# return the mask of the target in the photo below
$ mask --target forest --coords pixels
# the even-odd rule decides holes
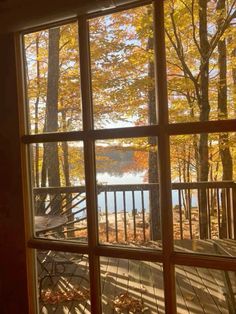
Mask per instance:
[[[169,123],[174,124],[201,121],[235,119],[236,107],[236,0],[166,0],[165,6],[166,65],[167,69]],[[91,82],[94,129],[122,128],[157,124],[163,117],[157,117],[156,110],[157,103],[155,74],[153,9],[151,4],[87,20],[89,32]],[[26,34],[24,38],[25,65],[29,134],[58,132],[82,131],[84,127],[82,117],[80,59],[79,28],[77,22]],[[171,136],[170,142],[171,174],[173,182],[189,182],[222,181],[235,180],[236,137],[235,133],[221,132]],[[83,146],[82,142],[56,142],[31,144],[32,172],[35,187],[69,186],[84,182],[84,165]],[[120,168],[121,172],[144,170],[146,174],[145,179],[148,183],[158,183],[158,158],[157,137],[121,139],[113,141],[99,141],[96,145],[96,163],[98,173],[100,165],[114,162],[112,151],[132,152],[132,163]],[[199,202],[207,203],[203,196]],[[110,151],[107,155],[103,150]]]

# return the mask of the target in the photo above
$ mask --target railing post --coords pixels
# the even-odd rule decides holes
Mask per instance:
[[[151,240],[155,240],[154,241],[162,239],[161,238],[161,215],[160,211],[159,192],[159,184],[156,188],[156,184],[155,186],[151,186],[151,188],[149,192],[150,194],[150,234]]]
[[[220,211],[220,201],[219,188],[217,188],[216,191],[217,195],[216,193],[217,201],[217,214],[218,230],[218,237],[221,238],[221,226]]]
[[[233,229],[232,236],[233,234],[233,239],[236,239],[236,183],[234,182],[233,181],[232,190],[232,217],[233,225]]]
[[[105,227],[106,233],[106,241],[109,242],[109,224],[108,213],[109,215],[108,210],[108,206],[107,195],[107,191],[104,192],[105,202],[105,208],[106,228]]]
[[[186,199],[187,203],[188,217],[189,221],[189,225],[190,239],[193,239],[192,223],[192,207],[191,200],[190,189],[187,189],[187,201]]]
[[[180,228],[180,237],[182,241],[183,238],[183,226],[182,211],[182,204],[181,195],[181,191],[182,190],[178,189],[178,193],[179,207],[179,212]]]
[[[228,233],[227,214],[226,194],[226,190],[224,187],[221,191],[221,198],[222,216],[221,223],[220,238],[226,238],[228,237]]]
[[[232,219],[233,219],[232,214],[232,208],[230,196],[230,189],[228,188],[226,188],[226,203],[227,217],[226,215],[227,219],[227,227],[228,225],[227,230],[228,230],[227,237],[231,239],[232,239],[233,233],[232,226],[233,228],[232,223],[233,222]]]
[[[210,195],[209,186],[206,190],[207,204],[207,216],[208,222],[207,220],[208,224],[208,238],[212,239],[211,238],[211,213],[212,213],[211,209],[212,203],[212,199],[210,199]]]
[[[141,201],[142,207],[141,205],[142,209],[142,215],[143,231],[143,239],[145,243],[146,240],[146,229],[145,231],[146,227],[145,213],[144,202],[144,192],[145,191],[141,190]]]
[[[115,238],[117,243],[118,241],[118,236],[119,232],[118,228],[117,213],[117,202],[116,191],[114,191],[114,206],[115,222]]]
[[[200,239],[206,239],[209,237],[208,232],[208,225],[207,206],[207,201],[206,188],[202,188],[198,189],[198,196],[199,214],[199,225],[200,235]]]
[[[123,192],[123,201],[124,213],[123,211],[124,217],[124,238],[126,242],[128,238],[127,237],[127,224],[126,209],[126,194],[124,190]]]
[[[132,204],[133,208],[132,208],[133,224],[133,240],[136,240],[136,215],[137,213],[135,201],[135,194],[133,190],[132,192]]]
[[[66,204],[65,209],[66,211],[69,215],[69,222],[75,221],[74,220],[74,215],[72,213],[72,194],[70,193],[66,193],[65,198]],[[74,224],[73,224],[69,227],[71,228],[67,228],[67,232],[66,235],[68,238],[72,238],[75,237],[75,233],[76,232],[72,231],[69,230],[74,228]]]

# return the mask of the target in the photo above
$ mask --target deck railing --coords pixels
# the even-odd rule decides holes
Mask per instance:
[[[176,239],[194,239],[205,238],[206,233],[208,239],[223,238],[236,239],[236,184],[232,181],[223,181],[221,182],[210,182],[176,183],[172,183],[172,202],[174,237]],[[145,184],[125,185],[99,185],[97,188],[98,199],[97,197],[97,214],[100,240],[104,242],[144,242],[158,239],[152,239],[152,232],[153,225],[151,219],[154,215],[161,218],[158,192],[159,188],[158,184]],[[81,237],[80,232],[86,228],[86,221],[87,213],[86,204],[85,187],[82,186],[78,187],[40,188],[34,188],[34,197],[35,211],[36,215],[67,215],[67,223],[61,231],[65,237]],[[156,199],[155,204],[152,204],[154,197],[150,197],[151,193],[156,193]],[[206,232],[203,237],[201,233],[202,227],[206,228]],[[205,200],[205,205],[201,205],[200,199],[202,196]]]
[[[179,204],[172,209],[177,212],[179,217],[179,225],[180,233],[179,237],[181,238],[187,237],[191,239],[195,237],[202,238],[200,231],[201,224],[204,224],[207,230],[207,238],[225,238],[236,239],[236,184],[232,181],[224,181],[220,182],[205,182],[183,183],[176,183],[172,184],[172,190],[177,192],[178,203]],[[205,201],[205,205],[201,207],[200,198],[203,194]],[[184,235],[184,229],[183,231],[184,223],[184,219],[188,227]]]

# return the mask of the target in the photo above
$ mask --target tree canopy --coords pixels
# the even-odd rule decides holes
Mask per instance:
[[[167,0],[165,4],[165,21],[169,114],[169,123],[177,123],[235,118],[236,84],[236,0],[213,0],[209,1],[199,0]],[[93,110],[94,128],[99,129],[145,125],[156,123],[155,110],[155,95],[153,21],[152,6],[147,5],[91,19],[89,21],[91,71],[92,79]],[[28,108],[31,133],[56,132],[82,130],[82,119],[78,33],[78,23],[71,23],[52,29],[48,29],[25,35],[25,44]],[[185,181],[230,180],[235,178],[235,167],[233,161],[235,157],[235,134],[222,133],[218,134],[207,134],[175,136],[171,138],[172,181]],[[125,150],[134,148],[135,152],[130,170],[152,167],[148,162],[148,147],[157,143],[139,140],[124,140],[120,141],[120,148]],[[70,176],[70,169],[78,169],[74,164],[77,158],[66,158],[67,144],[59,145],[64,153],[57,159],[64,177]],[[47,150],[46,146],[36,146],[34,150],[35,158],[34,168],[37,185],[41,185],[42,177],[40,167],[44,162],[39,160],[43,157],[42,149]],[[58,41],[50,50],[50,43],[58,35]],[[77,151],[76,155],[81,155],[81,148],[74,146],[72,150]],[[54,119],[55,125],[52,129],[49,123]],[[50,93],[50,89],[55,91],[54,96]],[[50,82],[52,76],[57,82]],[[71,167],[64,167],[67,161]],[[141,146],[137,151],[137,142]],[[50,54],[53,58],[50,64]]]

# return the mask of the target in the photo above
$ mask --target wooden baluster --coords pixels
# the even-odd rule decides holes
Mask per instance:
[[[141,195],[142,211],[142,217],[143,233],[143,239],[145,243],[146,240],[146,230],[145,226],[146,228],[145,214],[144,199],[144,192],[145,191],[141,190]]]

